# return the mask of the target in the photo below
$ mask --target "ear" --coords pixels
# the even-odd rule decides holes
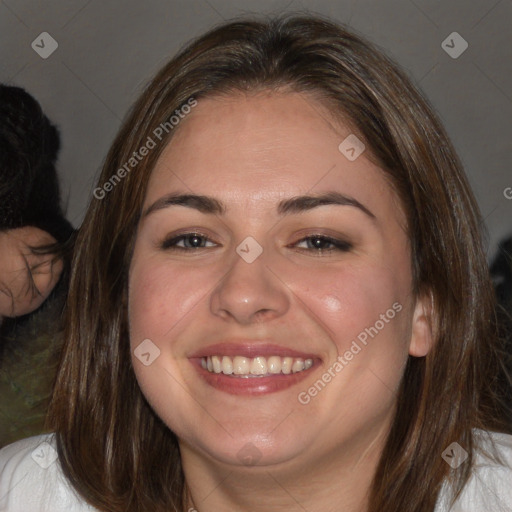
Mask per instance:
[[[412,320],[411,337],[409,348],[409,355],[416,357],[422,357],[427,355],[432,348],[434,343],[433,323],[434,303],[432,293],[427,293],[418,297],[415,307]]]

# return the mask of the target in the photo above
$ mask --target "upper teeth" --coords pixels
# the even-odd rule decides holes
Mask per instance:
[[[231,357],[229,356],[209,356],[202,358],[201,363],[203,368],[213,373],[222,373],[228,375],[256,375],[260,376],[268,374],[285,374],[296,373],[309,368],[313,365],[313,359],[306,359],[289,357],[271,356],[267,358],[262,356],[251,358],[240,356]]]

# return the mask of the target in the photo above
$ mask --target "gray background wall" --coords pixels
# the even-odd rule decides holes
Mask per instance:
[[[185,43],[221,21],[242,14],[306,10],[322,14],[349,25],[373,41],[404,67],[414,81],[427,95],[438,111],[462,159],[488,228],[490,237],[489,256],[495,252],[497,242],[512,232],[512,144],[512,0],[318,0],[314,1],[284,0],[177,0],[121,1],[81,0],[51,1],[21,0],[3,0],[0,4],[0,81],[24,87],[39,100],[49,118],[61,128],[62,146],[59,162],[63,196],[67,204],[68,219],[76,226],[80,225],[102,162],[127,110],[152,75]],[[468,42],[468,49],[455,60],[442,49],[441,43],[455,30]],[[30,45],[43,32],[48,32],[58,43],[58,49],[46,59],[41,58]]]

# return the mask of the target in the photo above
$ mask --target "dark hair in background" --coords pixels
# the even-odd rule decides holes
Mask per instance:
[[[42,433],[61,344],[60,321],[67,290],[69,267],[74,229],[64,216],[61,207],[56,161],[60,145],[60,137],[57,129],[44,114],[39,103],[27,92],[19,87],[0,84],[0,232],[27,226],[34,226],[48,232],[56,239],[56,243],[30,248],[34,254],[50,255],[51,259],[63,259],[63,270],[58,282],[41,307],[31,313],[14,318],[4,318],[0,328],[0,382],[2,415],[0,419],[0,447],[19,438]],[[27,269],[27,293],[39,293],[32,279],[31,269]],[[10,293],[9,289],[2,289],[0,293]]]
[[[34,226],[48,232],[58,241],[64,242],[74,230],[65,219],[61,207],[58,178],[55,165],[60,145],[60,138],[57,129],[44,114],[39,104],[30,94],[18,87],[0,84],[0,231],[25,226]]]
[[[512,237],[508,237],[499,243],[497,252],[490,267],[490,271],[494,282],[498,303],[498,316],[501,335],[505,340],[505,353],[510,355],[504,359],[504,363],[507,368],[508,372],[502,372],[499,376],[499,384],[502,389],[509,391],[507,393],[509,404],[512,400],[512,357],[509,357],[512,352]],[[505,412],[508,416],[508,422],[512,425],[512,408]]]
[[[98,185],[106,183],[145,142],[155,128],[191,97],[198,101],[211,95],[242,91],[251,94],[259,91],[300,92],[329,107],[330,112],[360,137],[398,195],[408,218],[414,296],[432,296],[435,346],[425,358],[409,358],[398,396],[397,412],[371,487],[370,512],[432,512],[442,484],[449,476],[458,492],[469,478],[474,451],[473,428],[503,431],[511,429],[503,420],[504,400],[496,386],[496,377],[502,370],[494,296],[480,236],[481,217],[460,163],[444,129],[430,107],[397,66],[364,39],[318,16],[235,21],[215,28],[186,47],[160,71],[131,110],[109,152]],[[142,396],[131,365],[127,311],[127,283],[132,249],[150,174],[170,135],[128,174],[103,200],[92,199],[77,240],[67,307],[66,344],[55,389],[49,426],[56,431],[59,456],[66,476],[88,502],[103,511],[184,511],[186,488],[176,436],[160,420]],[[440,455],[455,439],[469,452],[469,462],[452,471]]]
[[[57,129],[46,116],[37,100],[22,88],[0,83],[0,232],[26,226],[34,226],[47,232],[56,239],[56,243],[31,248],[34,253],[51,254],[56,258],[63,258],[64,269],[60,282],[65,282],[71,256],[71,239],[74,229],[64,216],[61,206],[58,176],[55,164],[60,146],[60,136]],[[4,335],[24,319],[5,319],[1,331]],[[49,298],[60,292],[56,289]],[[0,348],[5,348],[3,343]]]
[[[22,88],[0,83],[0,231],[29,226],[34,226],[47,232],[56,239],[57,243],[32,248],[33,251],[42,254],[52,254],[57,258],[63,257],[65,265],[64,275],[70,258],[70,238],[75,230],[63,215],[57,170],[55,166],[60,145],[60,136],[57,129],[46,116],[37,100]]]

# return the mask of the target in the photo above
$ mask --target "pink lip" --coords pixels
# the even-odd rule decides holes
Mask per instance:
[[[208,346],[194,353],[189,357],[195,369],[203,380],[209,385],[220,391],[236,395],[263,395],[284,390],[296,384],[311,375],[311,372],[320,364],[320,358],[314,354],[301,352],[281,346],[264,342],[258,343],[241,340],[239,343],[225,342]],[[241,356],[249,358],[260,356],[268,357],[272,355],[308,359],[313,359],[313,366],[307,370],[286,375],[281,374],[264,377],[235,377],[221,373],[211,373],[201,367],[201,358],[214,355]]]

